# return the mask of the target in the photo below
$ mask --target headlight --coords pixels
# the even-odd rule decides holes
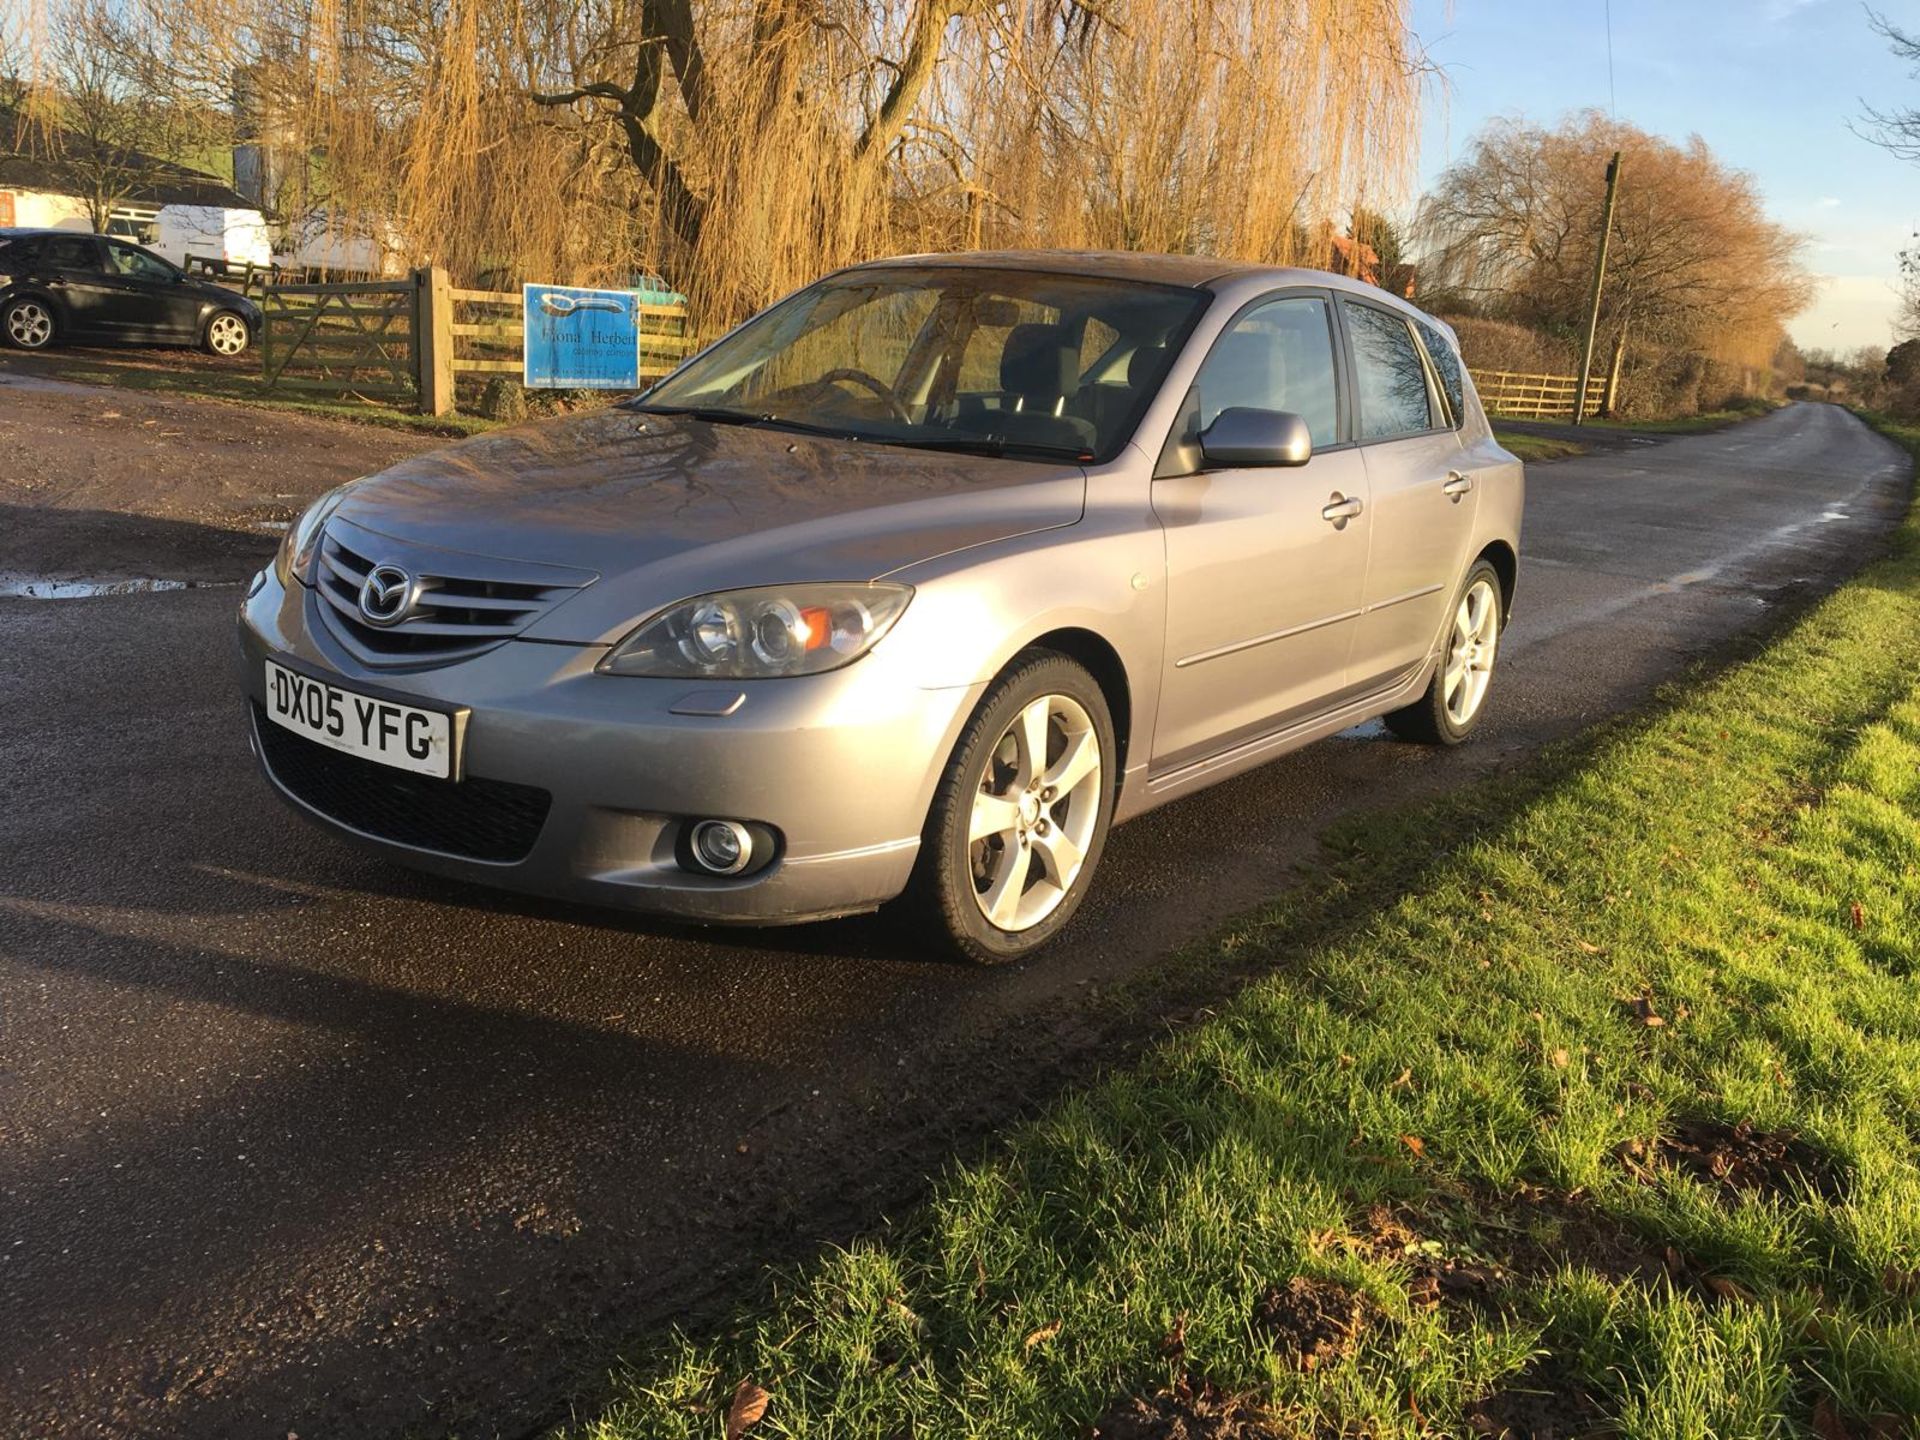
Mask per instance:
[[[901,616],[914,592],[904,585],[828,583],[746,589],[693,598],[652,617],[617,645],[598,667],[602,673],[633,676],[746,679],[813,674],[838,668],[866,653]]]
[[[308,507],[285,532],[275,560],[276,575],[283,587],[296,579],[310,584],[311,566],[326,522],[344,499],[350,486],[342,486],[322,496]]]

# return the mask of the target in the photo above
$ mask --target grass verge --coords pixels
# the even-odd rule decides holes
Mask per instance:
[[[764,1407],[751,1436],[1196,1436],[1584,1434],[1678,1437],[1907,1434],[1920,1412],[1920,607],[1920,519],[1909,518],[1890,552],[1755,656],[1513,779],[1409,813],[1362,818],[1334,835],[1326,874],[1182,957],[1191,966],[1259,956],[1269,972],[1214,1017],[1009,1134],[987,1159],[954,1168],[906,1222],[790,1274],[712,1333],[673,1339],[617,1377],[617,1397],[579,1436],[721,1436]],[[1920,454],[1920,427],[1897,436]]]
[[[1778,407],[1775,403],[1761,399],[1752,399],[1728,408],[1681,417],[1665,419],[1630,420],[1595,418],[1585,423],[1604,428],[1623,429],[1655,434],[1690,434],[1714,431],[1771,413]]]
[[[117,351],[81,349],[6,356],[7,367],[38,378],[126,389],[184,398],[211,400],[288,413],[351,421],[444,436],[464,436],[493,428],[495,422],[468,415],[434,417],[354,399],[335,399],[267,390],[254,354],[229,362],[182,349]]]
[[[1497,443],[1524,462],[1533,463],[1568,458],[1589,453],[1589,447],[1578,442],[1557,437],[1528,434],[1500,429],[1495,427],[1494,436]]]

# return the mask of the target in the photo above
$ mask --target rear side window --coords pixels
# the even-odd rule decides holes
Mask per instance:
[[[1306,422],[1316,449],[1339,443],[1336,368],[1327,302],[1314,296],[1291,296],[1268,301],[1242,316],[1221,336],[1198,374],[1199,430],[1205,430],[1224,408],[1247,407],[1295,413]]]
[[[1455,429],[1461,427],[1465,418],[1465,401],[1461,358],[1451,342],[1438,328],[1424,321],[1417,321],[1416,325],[1445,395]]]
[[[1434,428],[1430,395],[1425,372],[1411,330],[1403,319],[1375,306],[1342,301],[1352,345],[1360,440],[1371,441],[1418,433]]]
[[[87,237],[50,237],[42,241],[40,257],[42,264],[48,268],[75,270],[98,270],[99,264],[94,242]]]

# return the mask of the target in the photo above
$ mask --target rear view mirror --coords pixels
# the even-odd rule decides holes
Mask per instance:
[[[1306,421],[1294,413],[1248,407],[1231,407],[1222,410],[1199,438],[1205,463],[1214,467],[1290,467],[1305,465],[1312,456],[1312,440]]]

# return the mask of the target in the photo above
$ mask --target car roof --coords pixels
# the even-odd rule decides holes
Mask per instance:
[[[1261,289],[1297,285],[1341,290],[1392,304],[1405,312],[1430,319],[1407,300],[1363,281],[1322,270],[1279,266],[1203,255],[1059,249],[1012,250],[915,254],[873,260],[848,268],[854,271],[915,266],[994,269],[1085,276],[1204,289],[1238,288],[1242,281]]]

